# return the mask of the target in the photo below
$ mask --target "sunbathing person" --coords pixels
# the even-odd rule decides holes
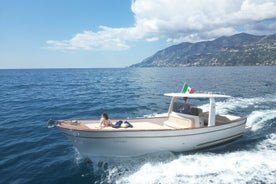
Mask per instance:
[[[102,113],[100,121],[100,128],[104,128],[110,126],[112,126],[112,122],[108,119],[108,114],[104,112],[105,113]]]

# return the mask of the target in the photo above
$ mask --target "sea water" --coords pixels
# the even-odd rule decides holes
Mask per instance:
[[[81,184],[94,183],[231,183],[276,183],[276,67],[189,67],[187,68],[128,68],[106,69],[70,69],[16,70],[0,70],[0,183],[11,183],[15,184],[30,183],[77,183]],[[171,99],[163,95],[163,93],[180,91],[185,81],[197,92],[212,92],[231,95],[231,98],[217,101],[217,113],[227,113],[247,117],[247,125],[252,127],[242,138],[228,144],[192,152],[174,153],[167,152],[150,154],[128,160],[118,160],[117,164],[113,164],[106,160],[101,161],[109,166],[103,169],[96,160],[89,160],[81,156],[69,140],[57,128],[47,129],[47,119],[86,118],[100,118],[101,112],[107,112],[111,118],[130,117],[157,116],[167,111]],[[208,101],[200,101],[201,108],[207,108]]]

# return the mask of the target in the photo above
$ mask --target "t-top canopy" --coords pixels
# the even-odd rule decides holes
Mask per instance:
[[[217,94],[207,93],[190,93],[192,94],[186,93],[166,93],[163,95],[173,97],[182,97],[197,98],[228,98],[232,96],[226,95]]]

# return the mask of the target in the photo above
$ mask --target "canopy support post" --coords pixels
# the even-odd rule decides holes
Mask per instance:
[[[168,111],[168,115],[173,111],[173,107],[175,102],[176,102],[177,98],[178,97],[172,97]]]
[[[208,126],[214,126],[215,124],[216,109],[215,108],[216,104],[215,106],[215,99],[212,97],[210,97],[209,100],[210,100],[209,115],[208,122]]]

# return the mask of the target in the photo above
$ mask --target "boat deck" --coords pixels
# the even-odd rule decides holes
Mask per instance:
[[[114,128],[110,127],[100,128],[99,120],[97,119],[87,119],[67,120],[59,121],[58,126],[62,128],[78,130],[93,131],[126,131],[147,130],[164,130],[181,129],[202,128],[207,127],[208,121],[208,113],[204,113],[199,117],[202,118],[204,122],[204,126],[198,127],[191,126],[185,127],[177,125],[174,127],[170,126],[166,126],[166,121],[168,121],[168,117],[160,117],[146,118],[124,119],[115,119],[111,120],[114,125],[117,121],[122,120],[124,123],[124,121],[128,121],[132,126],[133,124],[133,128],[121,128],[123,127],[118,128]],[[216,118],[216,126],[222,125],[238,121],[244,119],[242,118],[237,116],[225,115],[217,115]],[[184,118],[182,119],[189,120],[189,118],[188,118]],[[181,124],[181,120],[180,123],[178,124]]]
[[[166,127],[162,124],[169,118],[165,117],[160,117],[158,118],[144,118],[130,119],[122,120],[124,123],[124,121],[128,121],[133,127],[134,128],[122,128],[124,127],[116,128],[108,127],[100,128],[99,120],[92,119],[88,120],[67,120],[60,122],[58,126],[65,128],[72,129],[81,130],[100,131],[114,131],[118,130],[122,131],[137,130],[156,130],[165,129],[163,130],[174,129],[170,127]],[[118,120],[119,122],[119,119],[117,120],[110,120],[115,124]]]

